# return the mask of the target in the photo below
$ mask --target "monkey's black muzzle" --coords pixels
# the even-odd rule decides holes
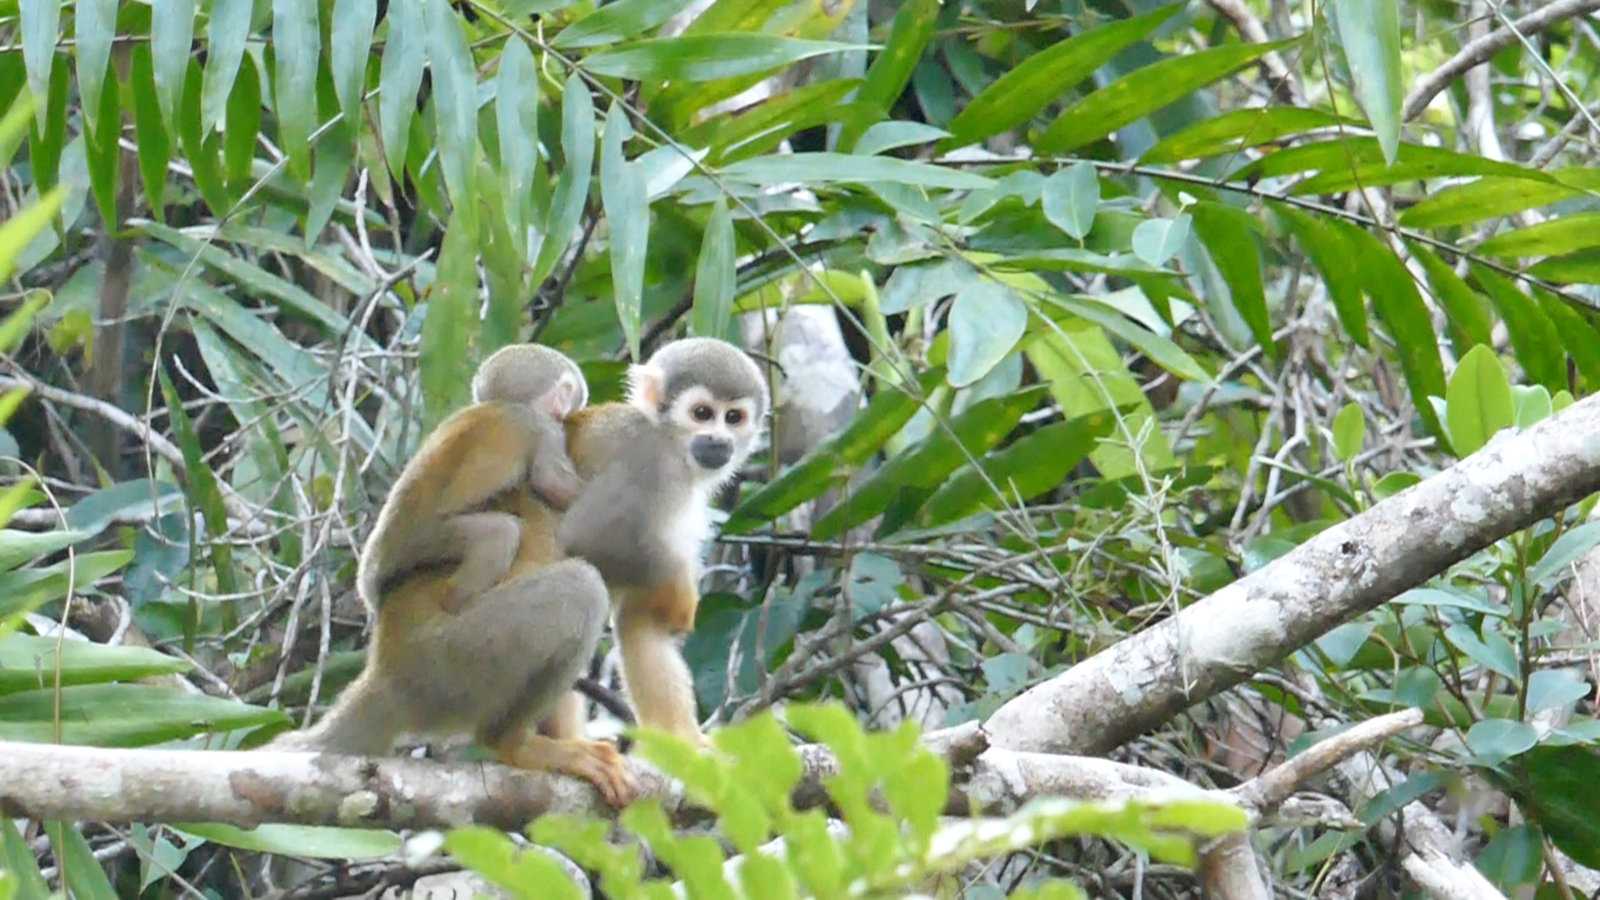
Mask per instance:
[[[710,470],[720,469],[730,461],[733,454],[733,444],[729,441],[706,435],[697,435],[690,441],[690,452],[697,463],[704,468]]]

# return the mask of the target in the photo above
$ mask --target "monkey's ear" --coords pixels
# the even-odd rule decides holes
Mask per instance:
[[[563,373],[552,387],[541,396],[536,402],[541,411],[557,419],[563,420],[586,403],[586,390],[580,379],[571,373]]]
[[[627,374],[629,403],[654,417],[658,414],[665,395],[665,374],[660,368],[647,364],[636,364],[630,366]]]

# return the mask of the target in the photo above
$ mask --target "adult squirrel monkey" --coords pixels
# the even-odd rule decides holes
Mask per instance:
[[[515,345],[486,359],[473,385],[477,403],[446,419],[427,439],[390,496],[362,561],[363,591],[377,617],[365,667],[315,727],[279,736],[269,747],[369,755],[387,753],[401,734],[470,734],[505,763],[524,768],[559,771],[591,781],[609,804],[629,803],[637,789],[613,743],[531,734],[531,726],[554,711],[593,656],[610,610],[609,594],[597,569],[582,560],[556,560],[555,522],[539,479],[561,468],[551,457],[564,457],[564,436],[555,421],[586,401],[587,389],[575,366],[558,352],[534,345]],[[420,564],[419,558],[441,563],[460,560],[453,572]]]
[[[567,421],[568,451],[587,485],[562,518],[556,535],[561,553],[595,565],[610,590],[624,679],[640,723],[701,742],[691,674],[677,647],[677,636],[693,628],[704,544],[710,536],[709,510],[713,494],[735,474],[757,443],[768,407],[767,384],[757,364],[733,344],[710,338],[690,338],[670,343],[629,371],[629,401],[577,410]],[[556,724],[554,733],[570,732],[572,727]]]
[[[507,576],[522,541],[522,523],[514,513],[484,508],[496,496],[525,483],[550,508],[565,509],[577,495],[582,483],[567,453],[563,422],[587,402],[588,387],[577,365],[557,350],[531,343],[503,347],[482,363],[472,383],[474,404],[448,417],[424,442],[391,489],[360,557],[357,589],[370,609],[377,610],[384,591],[399,577],[418,568],[455,563],[441,605],[451,613]]]

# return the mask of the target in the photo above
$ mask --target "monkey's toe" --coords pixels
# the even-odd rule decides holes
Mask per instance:
[[[613,743],[601,741],[590,741],[584,746],[583,776],[594,785],[608,804],[617,808],[625,807],[639,795],[639,786],[626,764],[625,758]]]

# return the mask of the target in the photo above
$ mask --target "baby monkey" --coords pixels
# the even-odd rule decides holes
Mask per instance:
[[[377,610],[383,594],[399,577],[424,566],[455,563],[440,604],[449,612],[458,613],[464,604],[507,576],[522,540],[522,522],[512,513],[485,509],[486,503],[506,490],[525,485],[553,509],[565,510],[583,487],[566,447],[565,420],[587,403],[588,387],[577,365],[559,351],[533,343],[503,347],[483,362],[471,384],[474,404],[448,417],[427,439],[404,469],[389,494],[363,550],[358,567],[358,591],[371,610]]]

